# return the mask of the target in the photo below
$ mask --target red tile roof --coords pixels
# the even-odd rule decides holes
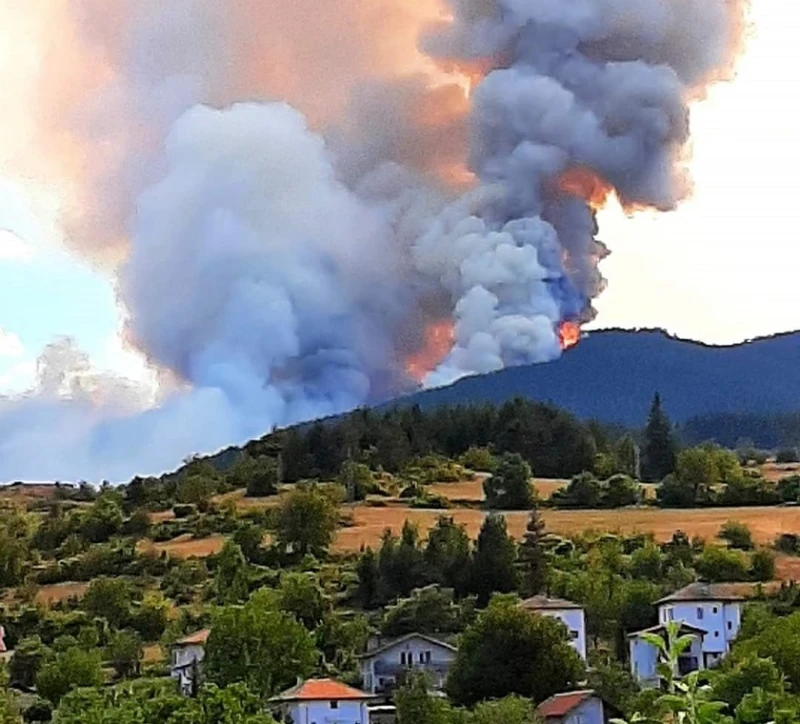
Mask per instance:
[[[563,717],[572,711],[577,707],[595,695],[595,692],[591,690],[585,690],[581,691],[569,692],[554,695],[538,706],[537,710],[540,715],[545,718],[556,717]]]
[[[331,679],[310,679],[295,686],[274,697],[273,701],[312,701],[345,700],[365,700],[373,698],[370,694]]]
[[[210,633],[210,629],[204,629],[188,635],[185,637],[176,641],[175,645],[178,646],[205,645]]]

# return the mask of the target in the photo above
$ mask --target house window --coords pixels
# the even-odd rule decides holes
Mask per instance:
[[[425,657],[424,652],[421,651],[419,654],[419,661],[420,663],[424,663],[425,661]]]
[[[579,637],[579,632],[575,630],[570,630],[570,638],[573,640],[577,640]]]
[[[719,637],[719,632],[720,631],[716,630],[714,632],[714,637],[717,638]]]
[[[699,620],[703,620],[704,616],[704,611],[702,607],[698,607],[697,610],[697,619]]]
[[[430,650],[429,650],[425,652],[425,661],[426,663],[430,663],[432,658],[432,655]]]
[[[400,656],[400,660],[401,666],[405,666],[406,664],[406,654],[405,652],[401,652]]]
[[[330,708],[333,709],[338,709],[338,701],[334,700],[331,700],[330,703]]]
[[[713,613],[716,614],[718,613],[718,607],[714,606],[716,607],[713,607]]]
[[[732,629],[732,622],[730,621],[727,622],[727,627],[730,632]]]

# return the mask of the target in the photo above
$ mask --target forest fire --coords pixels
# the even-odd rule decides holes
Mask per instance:
[[[556,180],[556,187],[560,193],[578,197],[586,201],[593,209],[598,210],[604,207],[608,198],[614,191],[613,186],[590,168],[583,166],[574,166],[563,172]]]
[[[562,351],[566,351],[579,343],[581,339],[581,329],[578,323],[571,321],[563,321],[558,328],[558,333],[559,341]]]
[[[442,320],[431,324],[426,328],[424,345],[405,361],[405,370],[409,377],[420,383],[428,373],[435,369],[452,348],[454,341],[454,331],[452,322],[448,320]]]

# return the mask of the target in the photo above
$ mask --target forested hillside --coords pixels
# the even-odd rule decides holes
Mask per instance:
[[[674,421],[682,423],[695,416],[728,413],[771,415],[796,412],[800,407],[800,332],[761,339],[735,346],[714,347],[671,337],[661,331],[630,331],[608,330],[590,333],[556,362],[508,369],[491,374],[464,379],[448,387],[421,392],[402,402],[427,408],[444,404],[499,403],[517,396],[550,402],[582,418],[640,427],[653,393],[660,392]]]
[[[159,478],[135,478],[124,486],[18,485],[0,490],[0,619],[8,652],[0,655],[0,723],[51,722],[66,724],[274,724],[271,698],[301,677],[332,677],[353,686],[365,686],[359,658],[374,640],[389,641],[411,633],[436,637],[456,652],[440,696],[428,695],[429,680],[408,674],[387,696],[402,724],[541,724],[535,707],[555,693],[591,686],[623,714],[645,713],[661,723],[661,705],[684,706],[683,699],[655,699],[629,672],[627,636],[657,623],[656,601],[695,580],[730,585],[752,599],[739,639],[701,697],[718,699],[723,718],[702,720],[708,724],[769,724],[779,711],[800,718],[795,650],[800,644],[800,591],[792,584],[800,559],[800,509],[779,505],[800,502],[800,478],[789,461],[778,479],[768,478],[755,450],[730,451],[712,446],[684,448],[657,396],[650,402],[647,426],[638,437],[579,420],[558,407],[517,399],[495,406],[360,410],[337,419],[273,433],[215,458],[190,460],[177,471]],[[535,594],[567,599],[585,610],[588,659],[579,656],[564,625],[526,610],[519,601]],[[205,656],[189,695],[179,695],[171,655],[178,642],[203,635]],[[782,630],[780,642],[768,632]]]

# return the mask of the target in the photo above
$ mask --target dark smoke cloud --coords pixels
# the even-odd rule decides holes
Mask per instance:
[[[178,380],[178,387],[147,411],[129,384],[92,373],[76,350],[44,356],[38,392],[0,406],[0,476],[123,478],[163,470],[195,450],[210,450],[262,433],[266,428],[343,410],[411,387],[406,360],[420,357],[430,324],[453,324],[453,346],[427,378],[427,384],[559,356],[558,324],[593,317],[592,300],[603,288],[594,208],[558,186],[561,174],[583,168],[612,185],[624,204],[671,209],[689,189],[681,159],[689,134],[689,103],[710,82],[728,76],[742,29],[743,3],[725,0],[450,0],[451,21],[433,26],[438,4],[333,0],[329,4],[207,0],[79,1],[65,14],[74,33],[73,68],[95,67],[90,83],[57,96],[70,120],[44,146],[102,150],[71,169],[79,212],[68,217],[73,246],[114,265],[131,338],[153,364]],[[46,446],[59,452],[49,460],[33,451]],[[426,59],[412,44],[421,29]],[[468,101],[464,88],[479,79]]]

